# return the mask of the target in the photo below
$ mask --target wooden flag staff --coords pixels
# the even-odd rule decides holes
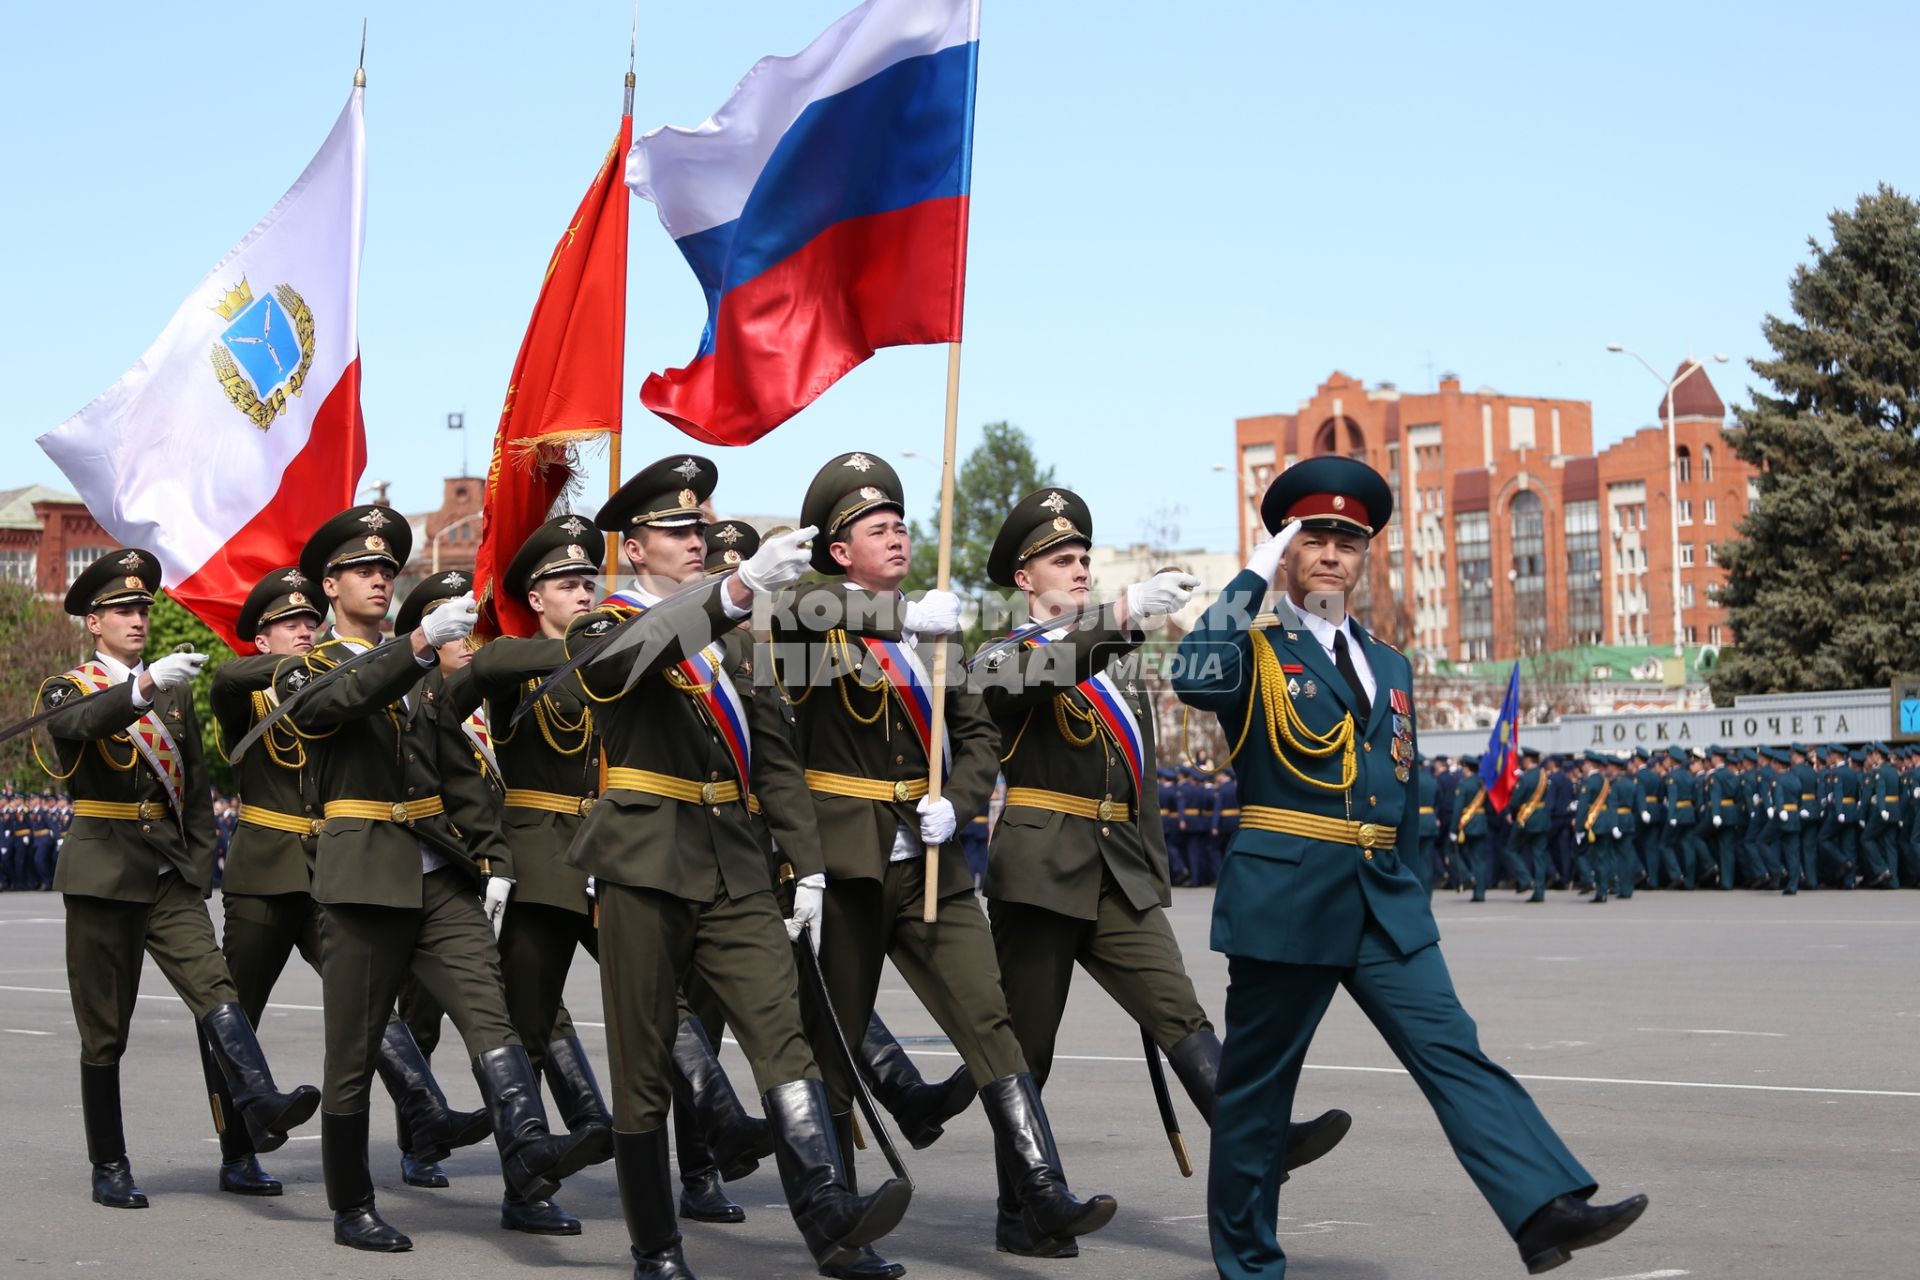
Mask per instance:
[[[950,586],[957,431],[957,419],[961,342],[949,343],[941,487],[936,588],[944,593]],[[948,667],[948,636],[937,637],[932,654],[932,708],[930,736],[928,798],[935,803],[941,798],[945,731],[945,692]],[[937,916],[940,848],[935,844],[927,844],[922,921],[933,924]]]
[[[635,72],[635,57],[637,49],[637,34],[638,0],[635,0],[632,26],[630,32],[629,71],[625,74],[623,115],[630,121],[632,115],[636,81]],[[611,498],[622,483],[621,449],[623,433],[622,424],[616,422],[610,434],[607,496]],[[616,531],[606,534],[604,579],[610,592],[617,587],[620,564],[621,535]],[[622,404],[624,393],[624,349],[621,353],[620,388],[613,399],[616,404]],[[623,130],[630,137],[631,129]]]

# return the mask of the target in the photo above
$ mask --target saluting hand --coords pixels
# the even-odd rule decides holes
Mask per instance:
[[[185,652],[165,655],[149,665],[147,673],[156,689],[167,689],[191,682],[198,676],[207,659],[207,655],[196,652]]]
[[[772,592],[795,582],[805,573],[811,561],[811,541],[818,531],[816,526],[807,526],[768,537],[759,548],[737,571],[739,582],[749,591],[756,594]]]
[[[1129,585],[1124,594],[1126,610],[1130,621],[1170,615],[1185,607],[1202,584],[1199,578],[1181,571],[1167,570],[1155,574],[1146,581]]]
[[[1256,547],[1246,566],[1248,570],[1253,571],[1271,584],[1284,556],[1285,551],[1301,527],[1300,521],[1292,521],[1281,528],[1272,538]]]
[[[477,623],[477,606],[473,593],[469,592],[454,598],[425,615],[420,622],[420,631],[428,647],[438,649],[444,645],[467,639]]]

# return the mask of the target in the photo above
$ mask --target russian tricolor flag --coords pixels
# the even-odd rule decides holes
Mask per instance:
[[[866,0],[795,56],[762,58],[718,111],[696,129],[654,129],[632,145],[626,179],[637,195],[652,202],[707,294],[708,318],[695,359],[687,367],[649,376],[641,389],[642,404],[698,439],[729,446],[749,443],[790,418],[881,346],[959,341],[962,327],[973,110],[978,44],[978,0]]]

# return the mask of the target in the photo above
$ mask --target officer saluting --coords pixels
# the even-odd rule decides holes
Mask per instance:
[[[215,824],[190,686],[206,657],[197,653],[171,653],[148,666],[144,661],[149,611],[162,574],[158,560],[142,548],[109,551],[75,579],[65,599],[66,612],[82,619],[98,647],[94,658],[41,684],[36,704],[62,709],[47,725],[58,754],[59,770],[40,762],[74,797],[74,823],[53,884],[64,895],[68,974],[80,1046],[83,1116],[97,1204],[140,1209],[149,1203],[133,1180],[122,1128],[118,1065],[126,1047],[144,952],[152,955],[193,1016],[256,1152],[272,1151],[319,1106],[319,1094],[308,1085],[286,1095],[278,1092],[214,937],[205,901],[211,882]]]
[[[1218,1084],[1209,1189],[1209,1213],[1215,1264],[1224,1278],[1283,1274],[1285,1262],[1275,1234],[1284,1131],[1307,1048],[1337,986],[1345,986],[1429,1098],[1454,1150],[1515,1241],[1531,1273],[1547,1270],[1624,1230],[1646,1207],[1644,1196],[1601,1208],[1585,1203],[1597,1186],[1553,1132],[1521,1085],[1484,1055],[1448,975],[1426,893],[1411,869],[1417,846],[1414,787],[1415,717],[1410,663],[1395,650],[1376,641],[1346,614],[1346,600],[1362,580],[1368,544],[1392,516],[1392,494],[1378,472],[1352,459],[1322,456],[1287,469],[1267,491],[1260,513],[1272,533],[1182,643],[1174,685],[1184,701],[1220,716],[1228,742],[1241,742],[1242,827],[1225,865],[1215,903],[1212,945],[1230,957],[1225,1046]],[[1283,591],[1275,627],[1250,628],[1264,596],[1277,583]]]
[[[1122,598],[1098,619],[1040,632],[975,675],[1000,731],[1007,799],[992,840],[985,888],[1009,1015],[1036,1082],[1045,1085],[1076,962],[1087,970],[1164,1049],[1195,1108],[1211,1122],[1221,1046],[1196,996],[1164,909],[1172,900],[1160,819],[1153,707],[1136,682],[1117,667],[1144,639],[1143,623],[1182,609],[1200,582],[1171,569],[1128,587]],[[986,569],[994,584],[1022,591],[1037,622],[1087,608],[1092,517],[1083,499],[1068,489],[1051,488],[1029,495],[1010,512],[996,539]],[[1352,1123],[1347,1113],[1336,1111],[1291,1129],[1286,1167],[1296,1168],[1332,1150]],[[1049,1243],[1031,1239],[1003,1177],[996,1234],[1001,1250],[1024,1254],[1078,1254],[1073,1241]]]

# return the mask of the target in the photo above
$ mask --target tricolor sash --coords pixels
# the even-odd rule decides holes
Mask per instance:
[[[128,736],[163,787],[176,815],[183,816],[184,765],[178,746],[160,718],[156,702],[134,722]],[[67,678],[87,693],[102,692],[119,682],[99,662],[87,662],[67,673]]]
[[[717,731],[732,757],[743,792],[750,787],[750,733],[743,701],[723,669],[724,645],[716,640],[698,652],[674,665],[687,684],[684,689]],[[631,591],[614,592],[600,603],[644,613],[650,606]]]
[[[495,782],[504,787],[503,776],[492,746],[490,732],[483,707],[475,711],[461,723],[461,729]]]
[[[933,695],[931,680],[912,647],[900,641],[862,636],[861,640],[887,679],[895,696],[905,712],[927,756],[931,760]],[[950,739],[943,726],[942,778],[951,773],[952,755]]]
[[[1104,671],[1099,671],[1076,686],[1094,711],[1101,727],[1122,755],[1131,776],[1136,797],[1143,794],[1141,789],[1144,758],[1144,740],[1133,712],[1112,680]],[[1042,633],[1031,638],[1028,643],[1035,646],[1051,642],[1051,637]]]

